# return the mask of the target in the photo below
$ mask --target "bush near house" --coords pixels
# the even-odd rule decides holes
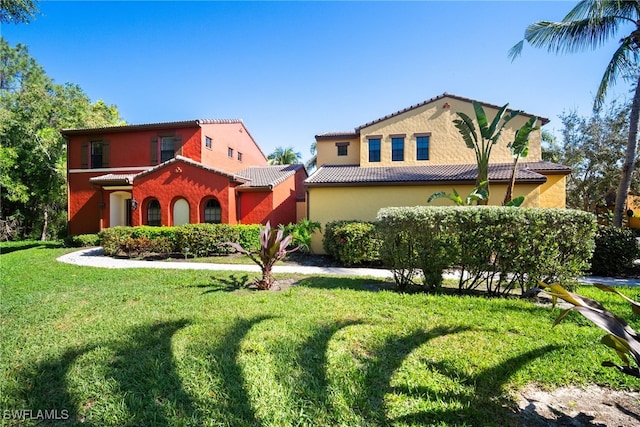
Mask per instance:
[[[382,242],[382,238],[378,233],[376,224],[373,222],[355,221],[343,221],[329,222],[326,226],[323,243],[323,247],[326,253],[330,255],[345,265],[351,265],[364,263],[379,262],[380,260],[379,248]]]
[[[458,286],[461,292],[483,288],[491,295],[505,295],[518,286],[522,292],[537,286],[538,281],[553,281],[570,282],[587,271],[594,246],[596,223],[594,216],[583,211],[495,207],[419,207],[383,208],[378,214],[378,229],[383,241],[380,251],[384,264],[393,270],[399,288],[404,289],[413,283],[432,289],[439,288],[442,274],[446,268],[455,267],[460,268],[462,273]],[[415,269],[422,271],[423,283],[416,283]]]
[[[187,253],[196,256],[205,256],[221,254],[227,254],[234,251],[224,242],[236,242],[245,247],[257,247],[259,243],[259,225],[199,224],[191,224],[175,227],[158,227],[148,226],[126,227],[115,227],[104,229],[99,233],[100,243],[108,257],[124,254],[131,256],[152,252],[161,253]],[[153,244],[157,239],[158,245]]]
[[[595,275],[610,276],[615,276],[621,273],[625,269],[631,267],[634,260],[640,257],[640,252],[634,232],[630,229],[626,228],[619,228],[612,226],[600,226],[595,237],[595,250],[593,256],[591,268],[591,273]]]

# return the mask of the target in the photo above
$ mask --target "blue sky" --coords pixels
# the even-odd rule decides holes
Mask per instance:
[[[292,146],[308,160],[309,148],[317,133],[347,130],[446,92],[495,104],[505,105],[551,119],[548,130],[560,130],[559,114],[573,110],[588,116],[602,73],[616,47],[617,38],[597,51],[558,56],[526,45],[522,56],[512,63],[506,53],[521,38],[527,25],[540,20],[560,20],[576,3],[572,1],[494,1],[354,2],[264,2],[40,1],[41,14],[31,24],[3,25],[1,32],[11,45],[22,43],[57,83],[77,83],[92,99],[115,104],[126,121],[133,124],[208,118],[241,118],[266,154],[278,146]],[[610,90],[610,98],[629,99],[629,86],[622,81]]]

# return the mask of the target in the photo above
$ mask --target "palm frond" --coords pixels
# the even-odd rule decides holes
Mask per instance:
[[[614,37],[620,23],[619,19],[614,16],[606,16],[598,19],[592,19],[588,18],[566,22],[558,22],[542,21],[529,25],[525,31],[525,40],[535,47],[546,47],[548,51],[555,53],[573,53],[598,48]]]
[[[600,108],[605,99],[608,88],[610,84],[614,84],[617,78],[620,74],[624,75],[628,73],[630,74],[637,73],[637,62],[633,59],[637,60],[637,53],[633,52],[633,49],[631,45],[633,42],[630,38],[622,39],[622,43],[616,50],[606,68],[596,94],[594,101],[594,108]],[[636,58],[629,58],[629,56],[635,56]]]

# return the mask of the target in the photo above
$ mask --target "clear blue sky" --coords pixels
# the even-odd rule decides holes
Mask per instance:
[[[310,146],[317,133],[347,130],[445,92],[526,111],[552,119],[547,129],[560,130],[559,114],[573,110],[588,116],[602,73],[616,47],[617,38],[597,51],[559,56],[526,45],[522,56],[513,63],[506,57],[510,47],[522,38],[526,25],[541,20],[560,20],[576,3],[572,1],[291,2],[262,2],[40,1],[41,14],[31,24],[3,25],[1,32],[11,45],[22,43],[57,83],[71,82],[79,85],[93,101],[100,99],[117,106],[125,121],[133,124],[208,118],[241,118],[266,154],[278,146],[293,146],[308,160]],[[609,96],[629,99],[629,85],[620,80]]]

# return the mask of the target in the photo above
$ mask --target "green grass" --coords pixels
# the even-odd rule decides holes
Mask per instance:
[[[60,264],[54,258],[72,250],[32,242],[0,246],[0,410],[68,410],[67,425],[116,426],[176,426],[399,425],[507,425],[512,391],[532,381],[545,386],[601,384],[620,389],[638,389],[640,382],[599,365],[616,357],[598,342],[603,333],[574,312],[560,326],[550,328],[558,312],[523,300],[369,291],[378,279],[293,276],[300,284],[282,292],[238,290],[235,285],[247,279],[238,273],[166,270],[109,270]],[[640,322],[619,299],[590,288],[580,288],[580,293],[597,298],[639,330]],[[36,425],[38,421],[0,419],[2,425]],[[625,289],[627,295],[638,299],[637,290]]]

